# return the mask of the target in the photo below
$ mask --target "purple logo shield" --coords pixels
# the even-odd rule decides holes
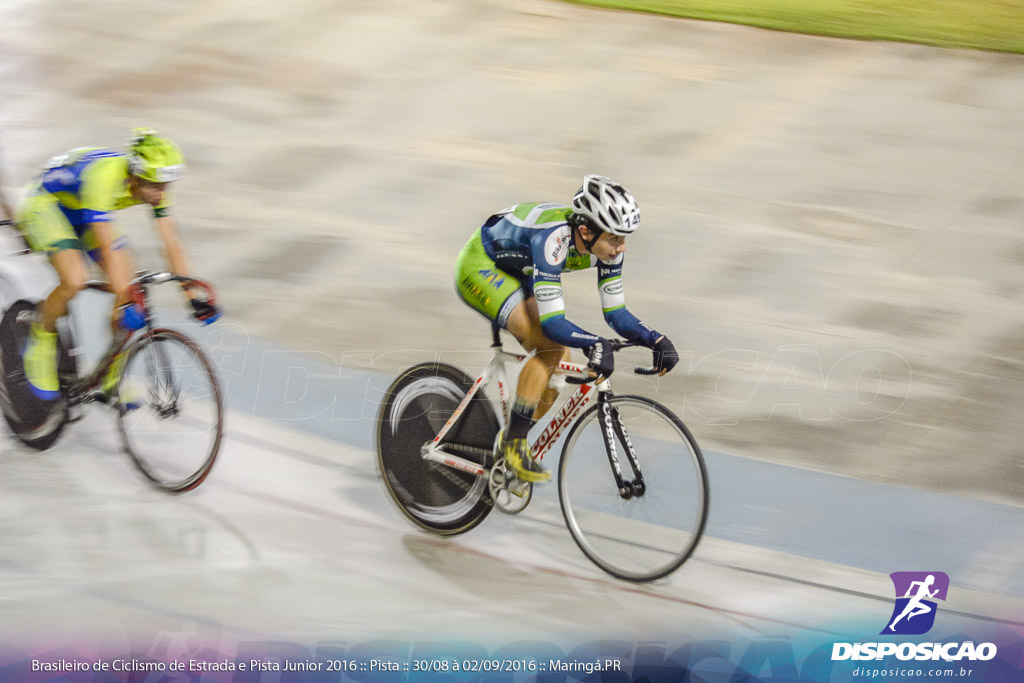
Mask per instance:
[[[937,606],[936,600],[946,600],[949,584],[949,578],[944,572],[895,572],[890,575],[895,591],[895,605],[886,627],[880,634],[918,635],[923,634],[932,628],[936,616]]]

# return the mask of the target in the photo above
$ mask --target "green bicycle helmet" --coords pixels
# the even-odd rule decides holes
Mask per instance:
[[[132,138],[127,147],[129,170],[131,174],[149,182],[160,183],[176,181],[183,176],[185,168],[184,156],[179,147],[169,139],[158,134],[154,130],[143,128],[133,128]]]

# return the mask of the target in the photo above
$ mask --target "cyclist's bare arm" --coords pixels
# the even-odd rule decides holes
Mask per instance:
[[[176,219],[173,214],[155,218],[156,230],[161,239],[163,246],[163,255],[171,271],[178,275],[190,275],[190,269],[187,256],[181,243]],[[197,294],[190,288],[184,288],[186,299],[191,300]]]

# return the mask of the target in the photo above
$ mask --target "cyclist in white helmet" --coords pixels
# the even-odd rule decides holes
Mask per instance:
[[[595,376],[609,377],[613,370],[613,355],[609,340],[586,331],[566,319],[561,286],[561,272],[596,267],[604,319],[618,335],[654,350],[654,366],[664,375],[678,363],[678,354],[668,338],[643,323],[625,308],[621,276],[626,237],[636,231],[640,223],[639,207],[629,191],[605,177],[588,174],[569,206],[552,203],[521,203],[491,216],[463,248],[456,263],[455,285],[464,302],[510,333],[529,351],[536,352],[522,368],[512,413],[501,443],[503,457],[520,478],[534,483],[550,480],[550,472],[534,459],[526,437],[531,426],[546,413],[558,395],[560,384],[552,382],[552,373],[560,361],[568,358],[570,347],[583,349]]]

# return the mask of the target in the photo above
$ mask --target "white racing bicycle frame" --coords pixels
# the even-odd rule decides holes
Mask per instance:
[[[510,393],[508,388],[506,367],[513,364],[520,365],[531,356],[504,352],[496,335],[494,344],[495,354],[464,398],[432,441],[424,445],[421,454],[423,458],[481,477],[488,477],[488,470],[475,463],[446,451],[441,441],[457,422],[473,398],[483,386],[496,379],[502,409],[501,414],[503,426],[508,423],[510,412]],[[532,445],[533,456],[539,461],[557,441],[564,430],[582,411],[595,394],[610,390],[610,385],[606,379],[598,383],[580,383],[576,390],[562,405],[560,410]],[[556,370],[557,374],[583,379],[588,376],[588,369],[584,366],[562,361]]]

